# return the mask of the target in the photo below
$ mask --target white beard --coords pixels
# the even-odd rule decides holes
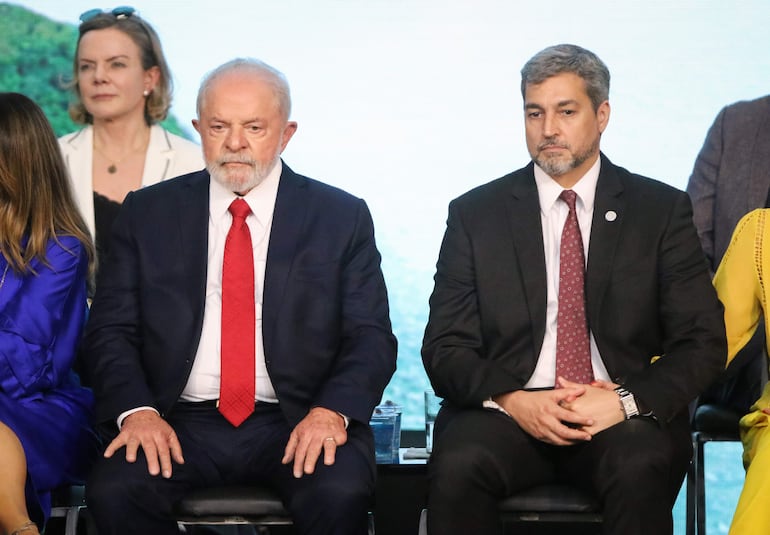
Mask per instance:
[[[271,161],[265,162],[260,162],[249,157],[235,154],[220,158],[213,162],[207,162],[206,167],[213,179],[229,190],[238,193],[246,193],[260,184],[268,175],[280,157],[278,153]],[[252,166],[250,169],[244,167],[233,170],[227,168],[225,164],[235,162]]]

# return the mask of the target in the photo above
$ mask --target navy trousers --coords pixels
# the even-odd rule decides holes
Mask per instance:
[[[375,486],[375,468],[372,435],[367,425],[351,421],[346,444],[337,448],[335,464],[326,467],[320,460],[314,473],[297,479],[292,476],[292,465],[281,465],[281,460],[291,429],[279,407],[274,404],[257,403],[253,414],[237,429],[224,419],[214,406],[199,404],[178,403],[166,419],[176,432],[182,447],[185,464],[174,463],[172,478],[150,475],[142,451],[134,463],[125,462],[125,449],[120,450],[111,458],[98,460],[86,485],[87,503],[100,535],[134,534],[163,535],[178,535],[178,529],[172,513],[174,504],[191,489],[229,484],[259,483],[273,486],[281,496],[294,521],[297,533],[306,535],[343,534],[357,535],[366,533],[368,512]]]

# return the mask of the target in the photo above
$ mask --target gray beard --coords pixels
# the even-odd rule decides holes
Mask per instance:
[[[559,177],[578,167],[595,154],[599,146],[598,138],[591,146],[584,151],[575,155],[572,159],[566,160],[551,158],[546,158],[539,157],[534,160],[543,170],[547,174],[552,177]]]

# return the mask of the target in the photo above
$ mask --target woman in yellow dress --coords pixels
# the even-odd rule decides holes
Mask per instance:
[[[763,313],[768,317],[767,303],[770,290],[770,209],[757,209],[744,216],[737,225],[728,248],[715,275],[714,283],[720,299],[724,305],[728,345],[728,363],[747,344],[758,327]],[[767,429],[770,416],[770,383],[760,397],[740,421],[741,438],[744,446],[743,461],[747,471],[744,484],[729,531],[730,535],[766,535],[770,533],[770,453],[770,434]],[[766,321],[764,325],[766,333],[766,340],[770,342],[770,322]]]

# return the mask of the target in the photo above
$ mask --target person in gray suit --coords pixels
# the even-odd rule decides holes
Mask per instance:
[[[742,101],[724,107],[717,116],[707,135],[703,146],[696,160],[687,187],[687,191],[693,203],[694,220],[702,246],[709,262],[710,270],[714,273],[726,250],[735,227],[739,219],[753,209],[765,207],[770,189],[770,94],[752,101]]]
[[[693,219],[713,276],[728,246],[737,222],[746,214],[756,208],[767,207],[770,188],[770,94],[754,100],[737,102],[724,107],[717,116],[708,133],[696,161],[686,189],[693,203]],[[701,396],[701,403],[714,402],[728,406],[740,412],[746,412],[762,391],[764,333],[759,329],[754,338],[731,363],[727,372],[719,382]]]

